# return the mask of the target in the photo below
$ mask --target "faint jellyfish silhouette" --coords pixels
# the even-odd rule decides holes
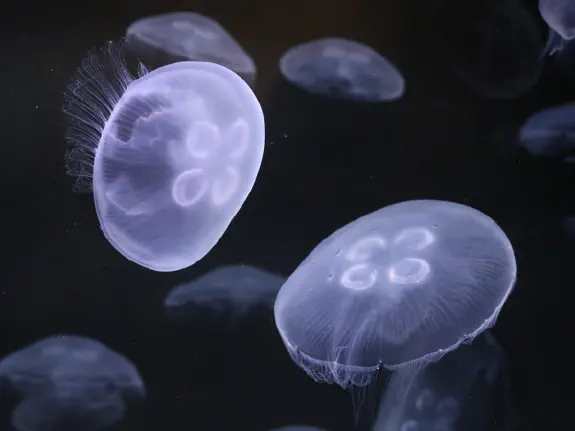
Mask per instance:
[[[426,363],[434,361],[493,325],[516,280],[516,265],[513,249],[506,235],[491,218],[467,206],[443,201],[422,200],[403,202],[386,207],[356,220],[341,228],[319,244],[286,281],[277,296],[274,309],[277,328],[292,359],[316,381],[338,384],[343,387],[369,385],[380,366],[390,369],[405,367],[414,372]]]
[[[194,12],[175,12],[138,19],[129,26],[126,33],[126,37],[129,46],[146,64],[163,65],[170,63],[189,60],[196,61],[207,61],[222,65],[235,72],[245,80],[248,84],[254,86],[256,75],[256,67],[253,60],[233,37],[215,20]]]
[[[545,108],[535,113],[526,120],[520,129],[519,134],[519,140],[522,146],[527,150],[529,154],[535,157],[558,157],[563,158],[567,161],[571,161],[575,151],[575,103],[569,103],[567,104]]]
[[[70,393],[63,396],[57,392],[48,390],[27,396],[14,410],[12,414],[12,426],[19,431],[60,431],[81,429],[86,430],[95,430],[109,427],[120,421],[125,414],[126,409],[122,396],[119,392],[101,390],[89,392]]]
[[[564,50],[567,46],[575,37],[575,3],[570,0],[539,0],[539,10],[542,17],[549,27],[549,33],[546,45],[541,56],[552,56]]]
[[[575,239],[575,216],[572,215],[570,216],[563,217],[560,223],[561,228],[565,235],[570,239]]]
[[[28,431],[61,429],[70,424],[84,428],[100,428],[114,424],[123,417],[125,410],[125,401],[145,397],[144,385],[136,368],[129,360],[97,341],[89,338],[71,335],[58,335],[43,339],[9,355],[0,362],[0,377],[23,399],[13,412],[12,417],[13,426],[20,431]]]
[[[455,0],[445,0],[436,26],[442,29],[442,42],[450,69],[459,80],[477,94],[483,97],[498,99],[511,99],[519,96],[532,88],[538,81],[541,71],[540,56],[543,44],[537,24],[531,15],[518,0],[476,0],[472,2],[462,2]]]
[[[514,409],[509,382],[507,361],[503,351],[492,336],[488,333],[484,333],[471,344],[464,344],[458,349],[449,353],[439,361],[428,366],[410,382],[411,376],[408,370],[398,370],[394,375],[381,400],[378,416],[372,429],[376,431],[414,430],[423,431],[448,431],[467,430],[472,431],[507,430],[514,421]]]
[[[393,101],[399,98],[405,93],[405,81],[398,69],[382,56],[372,49],[358,42],[339,38],[326,38],[298,45],[288,50],[280,60],[279,65],[282,75],[293,84],[313,93],[325,94],[345,99],[353,99],[371,102]]]
[[[275,298],[281,286],[287,278],[249,265],[231,265],[219,267],[190,282],[178,286],[171,290],[165,299],[164,304],[169,316],[177,320],[184,319],[195,314],[194,310],[198,308],[205,308],[220,315],[230,313],[235,317],[242,317],[255,308],[260,307],[272,309]]]
[[[135,80],[126,67],[122,47],[111,43],[99,54],[90,55],[76,74],[66,94],[68,103],[64,110],[73,121],[66,137],[72,149],[67,154],[68,172],[78,178],[78,187],[92,186],[96,210],[105,237],[126,258],[142,266],[157,271],[175,271],[190,266],[203,257],[214,247],[242,206],[253,186],[262,161],[264,146],[264,119],[260,105],[248,85],[233,72],[218,64],[192,61],[172,64],[147,73],[141,63],[139,77]]]
[[[281,427],[279,428],[275,428],[270,431],[326,431],[323,429],[306,425],[290,425],[288,426]]]

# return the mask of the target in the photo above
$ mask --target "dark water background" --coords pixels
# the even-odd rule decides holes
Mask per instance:
[[[536,87],[514,100],[492,100],[478,96],[450,74],[441,48],[446,38],[458,38],[458,32],[433,20],[431,0],[322,0],[262,1],[256,0],[130,1],[82,2],[71,5],[12,3],[1,17],[0,126],[2,133],[0,164],[0,210],[2,257],[0,261],[0,356],[57,332],[84,334],[98,339],[127,356],[138,366],[148,390],[147,402],[133,408],[116,430],[264,430],[291,423],[309,423],[334,431],[354,429],[354,408],[350,395],[336,387],[314,383],[291,362],[275,330],[272,315],[257,314],[229,329],[215,321],[201,318],[186,330],[166,324],[161,303],[171,287],[222,264],[247,263],[288,275],[320,240],[358,216],[398,201],[424,198],[449,200],[470,205],[492,216],[509,236],[516,250],[519,280],[493,332],[510,359],[513,395],[520,415],[520,430],[572,429],[575,419],[573,351],[575,249],[558,227],[562,217],[575,212],[575,165],[532,159],[513,147],[514,131],[529,114],[542,107],[575,99],[575,80],[544,71]],[[63,164],[64,119],[60,111],[64,86],[88,49],[122,37],[128,24],[139,17],[177,10],[191,10],[216,18],[251,54],[258,67],[256,92],[266,115],[268,144],[256,187],[223,238],[208,256],[192,268],[174,273],[155,273],[128,262],[109,245],[100,232],[90,195],[75,195]],[[379,50],[403,71],[408,90],[400,101],[379,106],[337,102],[305,94],[283,82],[276,64],[282,53],[292,45],[323,36],[340,36],[358,40]],[[542,40],[547,33],[533,1],[526,3],[537,20]],[[8,424],[8,410],[4,411],[0,423]]]

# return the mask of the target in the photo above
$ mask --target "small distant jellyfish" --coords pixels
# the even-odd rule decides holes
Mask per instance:
[[[286,277],[276,274],[248,265],[232,265],[220,267],[190,282],[175,287],[165,299],[164,304],[170,316],[182,318],[194,315],[194,308],[200,307],[209,309],[219,314],[229,312],[236,316],[243,316],[256,307],[261,306],[272,309],[275,298]]]
[[[571,0],[539,0],[539,10],[542,17],[549,27],[549,34],[546,45],[543,51],[543,56],[552,56],[563,51],[572,40],[575,39],[575,3]]]
[[[58,393],[53,391],[47,391],[33,394],[25,398],[15,409],[12,414],[12,425],[18,431],[31,431],[66,430],[71,429],[94,430],[106,428],[114,425],[124,417],[126,408],[123,400],[118,392],[101,390],[93,392],[72,394],[68,396],[62,396]]]
[[[565,104],[546,108],[536,112],[527,119],[521,127],[519,133],[519,141],[529,154],[535,157],[547,157],[562,158],[566,161],[572,161],[575,154],[575,103]]]
[[[97,341],[89,338],[71,335],[58,335],[43,339],[9,355],[0,362],[0,376],[7,385],[23,398],[12,414],[12,425],[19,431],[34,431],[50,429],[62,429],[62,424],[73,423],[84,428],[99,428],[113,425],[124,416],[127,400],[145,398],[144,384],[135,366],[126,358]]]
[[[310,92],[328,95],[345,99],[352,99],[371,102],[393,101],[401,97],[405,91],[405,81],[398,69],[386,59],[371,48],[358,42],[339,38],[326,38],[298,45],[288,50],[281,58],[279,64],[282,75],[290,82]]]
[[[416,430],[451,431],[472,429],[477,430],[507,430],[514,421],[512,399],[509,380],[507,361],[504,353],[491,334],[486,332],[471,344],[464,344],[456,350],[449,353],[437,362],[430,364],[413,379],[410,370],[399,370],[394,374],[381,399],[379,411],[372,430],[377,431]]]
[[[66,137],[71,148],[67,154],[68,173],[78,178],[78,187],[89,186],[93,191],[96,210],[104,236],[126,258],[148,269],[165,272],[179,270],[190,266],[205,256],[216,244],[240,209],[254,185],[262,160],[264,148],[264,118],[259,102],[247,84],[231,70],[213,63],[189,61],[164,66],[149,73],[141,63],[138,78],[133,78],[125,64],[123,47],[110,43],[100,54],[89,55],[68,88],[65,111],[73,121]]]
[[[319,244],[286,281],[277,296],[274,309],[276,325],[291,358],[316,381],[338,384],[343,387],[369,385],[380,366],[392,369],[426,363],[436,360],[493,325],[516,280],[516,265],[513,248],[505,234],[491,218],[468,206],[444,201],[420,200],[394,204],[362,217],[341,228]]]
[[[256,67],[253,60],[233,37],[215,20],[194,12],[176,12],[142,18],[132,23],[128,28],[126,34],[128,45],[134,52],[148,64],[163,65],[180,61],[207,61],[222,65],[235,72],[245,80],[251,86],[255,85],[256,73]]]

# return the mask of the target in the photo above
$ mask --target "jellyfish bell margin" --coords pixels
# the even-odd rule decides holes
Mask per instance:
[[[438,201],[410,201],[388,206],[349,223],[321,242],[300,265],[281,288],[273,308],[277,329],[293,361],[317,382],[336,383],[343,387],[368,385],[382,367],[390,370],[408,368],[416,372],[428,363],[436,361],[463,343],[469,343],[478,335],[493,325],[515,283],[516,265],[513,249],[506,235],[492,219],[475,209],[455,203]]]

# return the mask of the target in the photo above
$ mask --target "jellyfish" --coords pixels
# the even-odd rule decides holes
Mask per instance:
[[[527,119],[521,127],[519,134],[519,140],[521,144],[532,156],[539,157],[560,157],[565,158],[567,162],[575,151],[575,103],[565,104],[546,108],[535,113]]]
[[[29,431],[49,429],[61,429],[63,423],[82,424],[83,427],[102,427],[114,424],[123,417],[125,410],[125,400],[144,399],[145,391],[143,382],[135,366],[129,360],[98,341],[80,336],[62,334],[43,339],[9,355],[0,362],[0,379],[23,398],[12,414],[12,424],[18,431]]]
[[[392,101],[401,97],[405,91],[405,81],[398,69],[382,56],[372,49],[358,42],[339,38],[326,38],[298,45],[288,50],[281,58],[279,64],[282,75],[293,84],[309,92],[329,95],[334,97],[372,102]]]
[[[570,0],[539,0],[539,9],[541,16],[549,27],[549,33],[546,45],[541,56],[552,56],[564,50],[571,40],[575,39],[575,4]]]
[[[335,383],[344,388],[367,386],[381,367],[391,370],[406,367],[415,373],[427,363],[433,362],[493,325],[516,280],[516,265],[513,248],[505,234],[493,220],[481,212],[464,205],[444,201],[418,200],[394,204],[362,217],[341,228],[322,241],[288,278],[276,297],[274,312],[277,328],[292,360],[317,382]]]
[[[231,265],[219,267],[192,281],[175,287],[167,296],[164,303],[171,315],[193,315],[193,308],[200,307],[210,309],[219,315],[231,310],[232,314],[239,316],[244,316],[251,310],[259,306],[272,309],[275,297],[284,281],[285,277],[248,265]]]
[[[381,399],[379,412],[372,431],[423,431],[490,430],[507,430],[514,419],[507,361],[504,352],[490,333],[486,332],[470,344],[464,344],[458,349],[445,355],[441,360],[426,367],[407,388],[407,392],[403,393],[402,378],[410,376],[398,369]]]
[[[530,90],[538,82],[541,72],[540,56],[543,44],[537,24],[533,17],[518,0],[476,0],[472,2],[462,2],[455,0],[444,0],[445,5],[441,10],[441,15],[435,26],[441,30],[442,44],[448,65],[455,76],[465,85],[479,96],[494,99],[513,99]]]
[[[222,65],[235,72],[245,80],[251,86],[255,85],[256,69],[254,61],[239,44],[217,21],[197,13],[189,12],[176,12],[142,18],[132,23],[127,29],[126,38],[131,49],[148,64],[164,65],[170,63],[187,60],[212,62]]]
[[[115,391],[98,390],[93,392],[81,393],[72,393],[63,395],[55,391],[46,391],[32,394],[24,399],[14,410],[12,414],[12,425],[18,431],[37,431],[78,429],[89,430],[94,430],[111,427],[124,417],[126,409],[121,394]]]
[[[68,172],[78,178],[77,187],[92,187],[96,211],[104,236],[125,258],[154,271],[169,272],[188,267],[204,257],[217,243],[243,204],[252,189],[262,161],[264,146],[264,120],[261,108],[253,92],[237,74],[219,64],[194,61],[176,63],[148,72],[140,63],[138,78],[133,78],[126,65],[123,47],[110,43],[99,53],[88,56],[68,88],[65,112],[73,119],[67,137],[71,148],[67,154]]]

